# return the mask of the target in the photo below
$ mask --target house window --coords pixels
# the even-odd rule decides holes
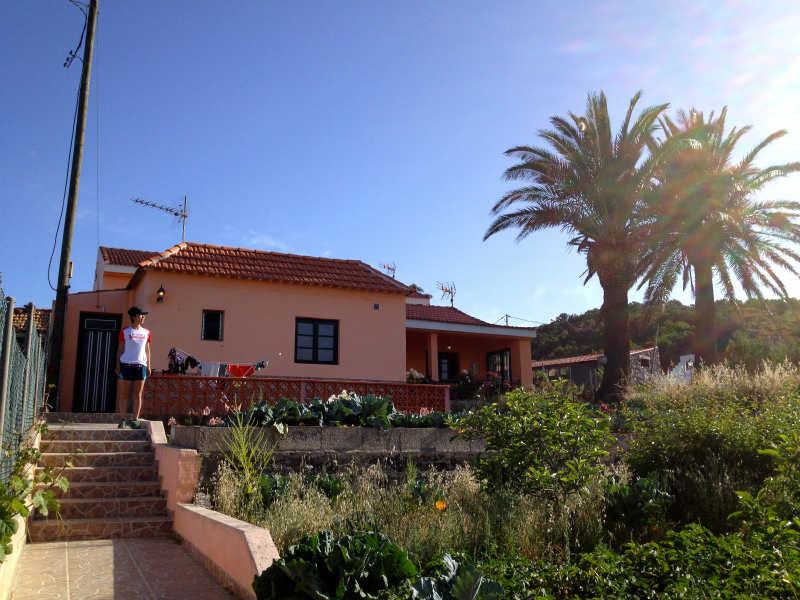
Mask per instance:
[[[202,318],[201,340],[217,341],[223,341],[223,311],[203,310]]]
[[[458,353],[439,352],[438,354],[439,362],[439,381],[458,381]]]
[[[334,365],[338,364],[338,322],[327,320],[296,318],[296,327],[295,363],[328,364]]]
[[[498,351],[487,353],[487,371],[496,373],[498,377],[505,381],[511,381],[511,357],[510,348]]]

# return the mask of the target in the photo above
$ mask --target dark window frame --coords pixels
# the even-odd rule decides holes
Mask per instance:
[[[503,349],[487,352],[486,356],[487,362],[487,371],[497,372],[501,379],[505,381],[512,381],[511,352],[511,348],[505,348]],[[507,361],[507,369],[498,369],[493,364],[495,356],[498,359],[502,368],[503,362]]]
[[[300,364],[338,365],[339,328],[339,321],[334,320],[296,317],[295,324],[295,351],[294,362]],[[320,325],[329,325],[333,327],[333,336],[325,335],[320,333]],[[320,360],[319,357],[320,350],[332,350],[332,360]],[[299,356],[299,350],[311,350],[311,359],[301,359]],[[320,346],[320,340],[328,339],[332,338],[332,348],[325,348]],[[300,325],[311,325],[313,328],[310,334],[306,331],[301,333],[300,329]],[[311,338],[310,343],[303,339],[304,345],[300,345],[300,337],[307,338]]]
[[[225,311],[219,310],[203,309],[201,319],[201,341],[214,341],[219,342],[224,341],[224,315]],[[219,315],[219,334],[218,338],[214,338],[206,337],[206,314],[212,314]]]
[[[439,381],[446,382],[458,382],[459,380],[460,368],[459,370],[460,362],[460,357],[458,352],[438,352],[438,365],[437,365]],[[449,362],[448,365],[448,373],[449,377],[445,378],[442,367],[442,359],[452,360],[452,368]]]

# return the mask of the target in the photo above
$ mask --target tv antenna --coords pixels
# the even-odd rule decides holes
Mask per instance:
[[[390,277],[395,278],[396,267],[395,263],[393,261],[386,263],[379,263],[380,268],[385,270],[387,275],[392,276]]]
[[[449,297],[452,308],[453,305],[453,301],[456,291],[456,285],[452,282],[447,282],[445,283],[437,282],[437,287],[442,293],[442,299]]]
[[[188,208],[188,201],[186,196],[184,196],[182,204],[179,200],[176,204],[168,207],[141,199],[135,198],[130,200],[134,203],[153,208],[172,214],[175,218],[170,229],[174,229],[179,223],[182,225],[182,242],[185,242],[186,219],[189,217]]]

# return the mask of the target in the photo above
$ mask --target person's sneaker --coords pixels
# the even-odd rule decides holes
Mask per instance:
[[[119,424],[118,427],[118,428],[122,429],[124,428],[128,428],[129,426],[126,420],[124,419],[122,419]]]
[[[136,420],[132,420],[129,425],[131,429],[140,429],[140,423],[138,419],[134,419]]]

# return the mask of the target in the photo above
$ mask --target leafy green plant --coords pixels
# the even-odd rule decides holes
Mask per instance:
[[[264,430],[250,425],[246,414],[239,412],[234,412],[229,418],[228,426],[220,446],[226,462],[235,470],[241,473],[242,481],[247,493],[251,494],[259,483],[262,475],[271,461],[275,446],[274,444],[269,450],[265,449]]]
[[[68,481],[61,475],[64,467],[58,468],[50,466],[33,468],[40,462],[42,451],[33,444],[38,434],[42,436],[49,431],[47,424],[43,422],[33,424],[28,431],[18,434],[14,444],[7,442],[3,444],[3,452],[0,461],[0,469],[10,463],[10,473],[7,479],[0,482],[0,564],[12,550],[11,541],[19,526],[16,516],[28,517],[34,508],[44,516],[58,512],[60,504],[52,488],[57,487],[64,491],[68,489]],[[16,453],[12,450],[12,445],[18,445]],[[69,458],[66,466],[72,466]]]
[[[609,434],[609,419],[600,417],[593,417],[588,406],[573,400],[578,391],[576,387],[557,380],[530,391],[516,390],[508,393],[504,411],[495,404],[467,416],[452,426],[458,427],[458,436],[467,439],[486,438],[486,451],[475,459],[476,470],[489,489],[541,496],[555,503],[586,487],[591,477],[602,469],[600,458],[609,454],[605,449],[612,439]]]
[[[273,563],[270,567],[254,578],[253,587],[258,600],[277,600],[288,598],[323,600],[372,600],[383,596],[390,590],[407,583],[418,574],[417,569],[402,549],[378,532],[364,532],[336,539],[331,531],[323,531],[314,536],[304,536],[297,545],[291,547],[286,555]]]
[[[382,396],[369,395],[361,397],[354,393],[344,392],[325,401],[316,398],[308,405],[284,398],[270,406],[265,400],[240,411],[234,410],[222,421],[229,426],[239,426],[239,422],[259,427],[276,427],[285,432],[285,426],[358,426],[369,427],[385,430],[391,427],[445,427],[448,418],[458,419],[460,415],[448,412],[430,411],[424,410],[419,413],[404,414],[397,411],[389,396]]]
[[[267,508],[279,499],[285,499],[288,495],[290,480],[289,476],[284,476],[269,474],[260,476],[260,486],[262,502],[265,508]]]
[[[422,600],[496,600],[502,597],[504,592],[502,585],[494,581],[484,579],[482,573],[473,565],[456,561],[450,554],[444,554],[441,560],[442,566],[437,578],[424,577],[419,579],[412,585],[413,597]]]
[[[609,475],[606,482],[602,484],[605,491],[605,513],[608,529],[614,541],[622,541],[626,534],[637,538],[656,537],[664,523],[666,507],[674,502],[674,497],[661,489],[657,473],[654,472],[643,478],[637,476],[630,485],[625,484],[620,476],[615,474]]]

